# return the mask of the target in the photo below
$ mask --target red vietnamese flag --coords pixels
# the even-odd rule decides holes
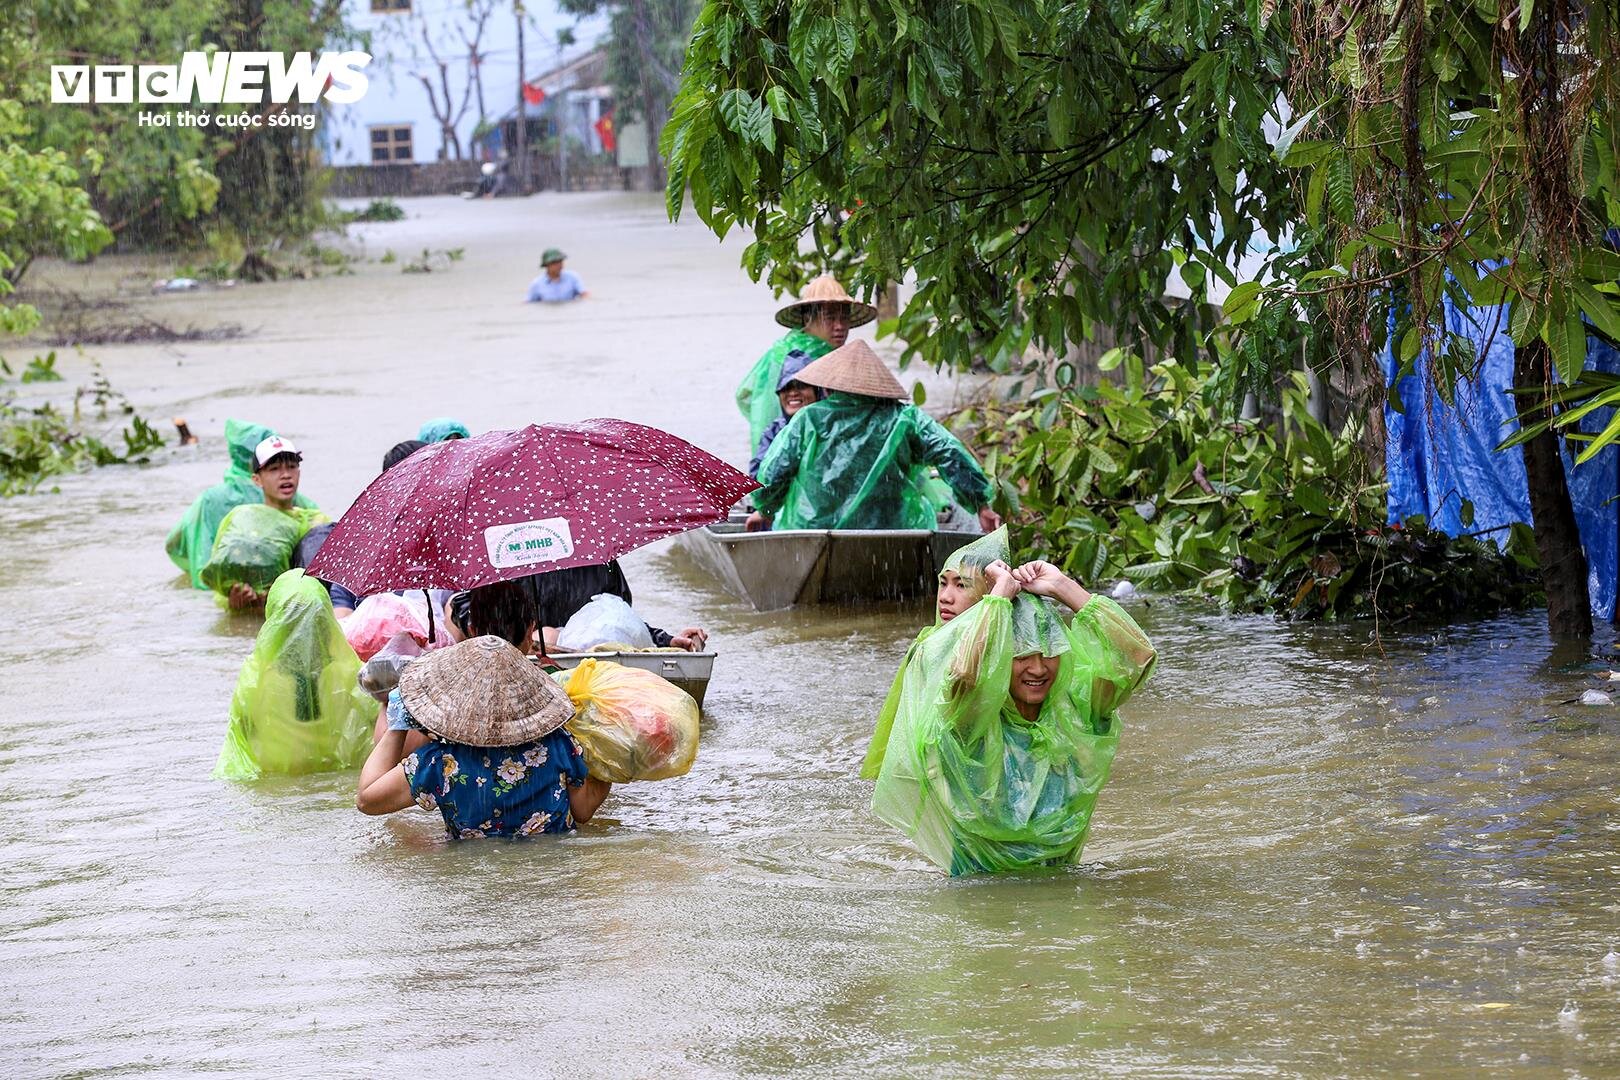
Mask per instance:
[[[545,100],[546,94],[543,88],[537,84],[525,82],[522,85],[522,94],[524,101],[531,105],[539,105]]]
[[[604,152],[614,153],[616,149],[616,143],[613,119],[613,114],[609,112],[602,115],[599,120],[595,123],[594,127],[600,138]]]

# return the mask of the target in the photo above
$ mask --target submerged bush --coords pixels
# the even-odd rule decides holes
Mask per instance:
[[[1104,368],[1124,366],[1124,383],[1039,391],[1020,407],[993,405],[971,410],[981,454],[1017,511],[1013,521],[1021,547],[1042,551],[1087,584],[1122,576],[1150,588],[1210,596],[1229,608],[1307,618],[1377,617],[1395,621],[1453,618],[1527,605],[1540,597],[1533,538],[1527,525],[1513,526],[1502,545],[1476,536],[1449,538],[1418,518],[1386,526],[1384,483],[1376,481],[1358,443],[1358,417],[1334,434],[1309,414],[1303,373],[1283,388],[1278,423],[1233,419],[1225,391],[1171,359],[1146,369],[1140,359],[1115,352],[1105,358]]]
[[[165,445],[162,436],[136,412],[123,394],[114,389],[98,366],[90,384],[77,388],[69,414],[52,402],[31,406],[18,405],[11,390],[0,387],[0,498],[31,492],[53,477],[103,465],[144,463],[151,451]],[[118,452],[87,430],[92,422],[106,428],[120,417],[128,418],[122,429],[123,451]],[[54,353],[49,364],[36,358],[27,371],[48,370],[54,375]],[[9,376],[12,369],[0,360],[0,371]]]

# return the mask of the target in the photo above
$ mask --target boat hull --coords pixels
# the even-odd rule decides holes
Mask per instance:
[[[659,675],[689,694],[701,709],[711,677],[716,654],[712,652],[693,653],[679,652],[602,652],[570,653],[547,652],[548,658],[564,669],[572,669],[585,659],[603,660],[650,671]]]
[[[749,532],[733,521],[683,533],[678,545],[728,592],[763,612],[798,605],[837,603],[842,604],[910,599],[932,594],[939,569],[950,554],[980,534],[921,530],[792,530]]]

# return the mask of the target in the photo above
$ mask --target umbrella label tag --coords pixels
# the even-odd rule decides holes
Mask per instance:
[[[484,534],[490,565],[499,569],[556,561],[570,557],[574,550],[569,523],[566,518],[551,518],[526,522],[497,525],[486,528]]]

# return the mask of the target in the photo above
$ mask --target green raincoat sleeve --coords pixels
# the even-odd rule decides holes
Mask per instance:
[[[1119,737],[1118,714],[1098,711],[1097,704],[1121,704],[1152,670],[1152,648],[1122,610],[1104,598],[1095,598],[1067,629],[1054,619],[1014,619],[1015,603],[988,596],[920,644],[906,669],[895,719],[873,797],[873,813],[909,836],[930,860],[953,874],[1018,869],[1077,861],[1082,850],[1096,798],[1109,773]],[[1046,644],[1047,655],[1062,650],[1058,674],[1036,722],[1025,721],[1008,694],[1014,657],[1029,648],[1014,625],[1045,626],[1064,640]],[[1022,595],[1018,604],[1045,603]]]
[[[823,339],[797,328],[790,331],[771,346],[750,369],[737,388],[736,399],[739,410],[749,425],[748,455],[752,456],[765,429],[781,412],[776,390],[787,353],[797,349],[816,359],[831,351],[831,346]]]
[[[948,429],[921,410],[913,408],[917,413],[913,430],[916,443],[913,451],[917,459],[937,467],[942,479],[965,510],[976,511],[990,503],[994,492],[993,486],[974,456]]]
[[[270,589],[264,622],[251,655],[244,664],[231,702],[228,728],[214,772],[216,779],[251,780],[265,774],[295,774],[358,768],[369,752],[378,705],[357,683],[361,662],[345,639],[324,586],[298,569],[282,574]]]
[[[812,454],[819,442],[816,430],[806,415],[806,410],[801,409],[773,441],[760,465],[755,479],[763,486],[750,495],[754,506],[767,514],[776,514],[784,504],[796,478],[802,461]]]

